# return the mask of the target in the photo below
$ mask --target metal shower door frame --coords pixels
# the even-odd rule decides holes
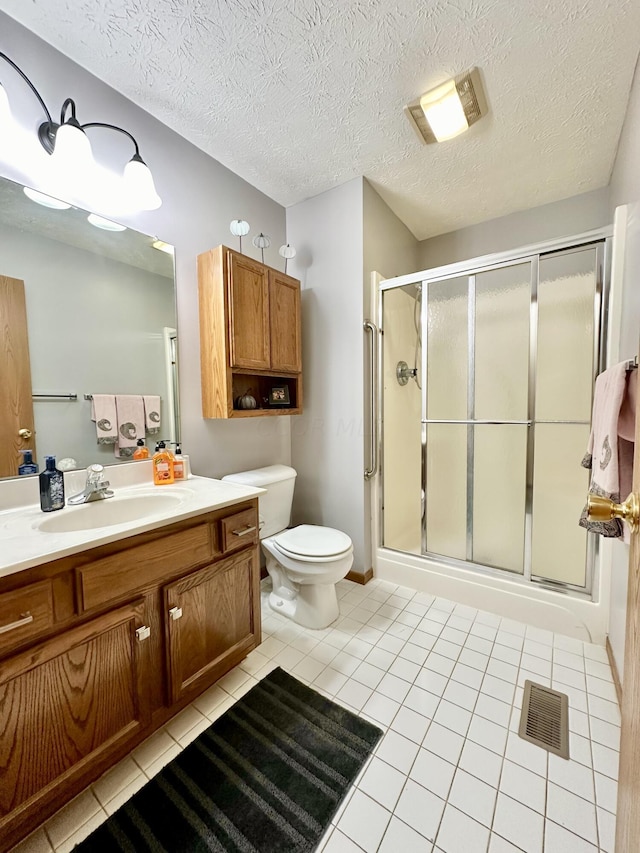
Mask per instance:
[[[596,251],[596,281],[594,291],[594,305],[593,382],[605,364],[612,229],[605,228],[570,237],[533,245],[511,252],[497,253],[384,281],[379,286],[378,318],[380,331],[384,335],[383,292],[417,284],[422,284],[421,328],[423,333],[422,342],[421,371],[423,378],[421,405],[421,482],[424,496],[421,530],[421,555],[442,564],[508,579],[519,584],[532,584],[565,594],[591,598],[596,580],[597,536],[587,534],[585,587],[546,578],[532,574],[532,554],[533,482],[536,423],[588,424],[590,421],[534,421],[536,378],[539,262],[541,257],[582,250],[592,244]],[[475,420],[475,298],[476,278],[478,274],[530,262],[531,287],[530,298],[527,420]],[[483,424],[527,425],[527,452],[523,573],[474,562],[472,558],[474,427]],[[429,300],[429,283],[468,277],[468,323],[467,420],[443,420],[427,418],[428,352],[426,332]],[[426,522],[427,431],[430,424],[449,423],[467,426],[466,560],[462,560],[426,551]],[[380,531],[384,531],[384,468],[383,443],[380,439],[380,468],[381,480],[379,508]],[[384,398],[381,382],[377,395],[381,434],[384,428]],[[378,376],[382,377],[383,346],[379,349]],[[395,550],[382,542],[383,547]]]

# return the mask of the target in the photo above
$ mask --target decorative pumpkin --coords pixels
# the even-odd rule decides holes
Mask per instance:
[[[235,401],[236,408],[244,410],[257,408],[257,402],[254,396],[252,396],[249,392],[253,389],[249,389],[246,393],[237,397]]]

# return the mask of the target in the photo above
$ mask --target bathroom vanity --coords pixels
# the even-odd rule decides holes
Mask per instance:
[[[123,489],[112,499],[44,516],[35,506],[0,514],[0,852],[10,848],[247,655],[260,641],[260,610],[257,497],[261,490],[195,477],[176,487]],[[140,517],[123,522],[118,514],[127,512]],[[155,509],[153,498],[165,499]]]

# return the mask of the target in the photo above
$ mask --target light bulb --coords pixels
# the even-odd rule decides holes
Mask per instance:
[[[1,83],[0,85],[0,130],[3,134],[8,131],[8,126],[12,119],[7,93]]]
[[[62,179],[67,178],[77,185],[90,176],[94,167],[94,163],[90,141],[79,125],[67,122],[59,126],[55,134],[55,142],[51,162]]]
[[[124,183],[132,204],[141,210],[154,210],[160,207],[162,202],[156,190],[151,171],[137,153],[126,165],[124,171]]]
[[[444,141],[452,138],[467,130],[469,126],[454,80],[450,80],[422,96],[420,103],[425,116],[438,142]]]

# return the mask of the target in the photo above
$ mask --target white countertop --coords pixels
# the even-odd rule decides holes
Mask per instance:
[[[0,578],[25,569],[140,533],[151,530],[256,497],[265,492],[261,489],[203,477],[193,477],[170,485],[157,486],[147,483],[119,488],[114,486],[115,497],[102,501],[76,506],[66,506],[63,510],[47,513],[41,511],[39,503],[0,511]],[[45,532],[38,527],[53,517],[68,519],[74,513],[90,511],[97,519],[102,505],[124,499],[148,497],[152,503],[154,496],[162,494],[173,495],[176,504],[140,518],[106,526],[95,525],[88,529],[65,532]]]

